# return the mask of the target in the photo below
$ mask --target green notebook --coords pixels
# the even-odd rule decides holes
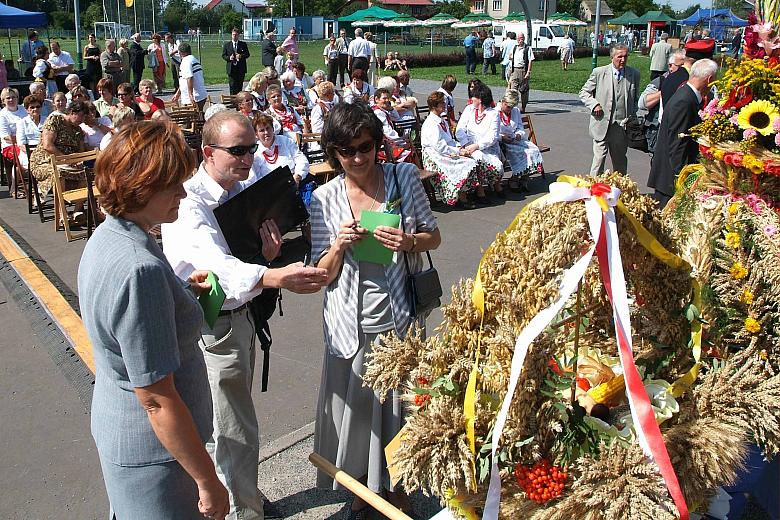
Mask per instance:
[[[218,281],[218,276],[209,271],[206,281],[211,285],[211,290],[202,292],[199,298],[199,302],[203,310],[205,320],[209,327],[213,328],[226,297],[225,293]]]
[[[353,245],[352,248],[353,257],[358,261],[370,262],[385,265],[392,263],[394,252],[384,246],[373,236],[373,232],[377,226],[387,226],[395,228],[399,228],[400,224],[400,215],[391,213],[377,212],[364,210],[361,214],[359,225],[369,231],[369,235]]]

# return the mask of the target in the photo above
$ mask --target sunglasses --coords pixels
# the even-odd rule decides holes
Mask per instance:
[[[258,145],[259,144],[255,143],[251,145],[239,145],[227,147],[213,144],[207,145],[211,147],[219,149],[225,151],[231,155],[237,157],[242,157],[248,154],[253,154],[258,150]]]
[[[132,92],[118,92],[117,95],[120,96],[131,96],[132,94]]]
[[[346,157],[353,157],[359,152],[364,154],[370,152],[374,150],[376,145],[373,141],[362,143],[362,144],[356,147],[349,146],[347,147],[337,147],[336,150],[341,156]]]

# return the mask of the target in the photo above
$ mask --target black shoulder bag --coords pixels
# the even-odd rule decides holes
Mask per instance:
[[[404,250],[404,262],[407,274],[408,297],[410,306],[410,315],[413,317],[422,317],[441,305],[441,297],[443,293],[438,273],[433,265],[432,258],[429,251],[426,251],[429,267],[417,273],[411,273],[407,257],[407,253]],[[396,170],[397,165],[393,164],[393,173],[395,182],[399,197],[401,193],[400,183],[399,183]],[[404,220],[401,200],[399,204],[399,209],[401,220],[401,229],[404,230]]]

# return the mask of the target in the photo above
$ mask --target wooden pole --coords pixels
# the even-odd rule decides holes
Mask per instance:
[[[308,458],[312,464],[326,473],[339,483],[363,500],[380,513],[391,520],[411,520],[411,518],[398,509],[345,472],[332,464],[317,453],[311,453]]]

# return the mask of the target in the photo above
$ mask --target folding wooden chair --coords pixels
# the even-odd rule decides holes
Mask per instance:
[[[536,145],[542,153],[550,151],[551,147],[544,145],[540,145],[537,141],[536,135],[529,115],[523,114],[521,119],[523,124],[524,129],[528,131],[528,139]],[[542,178],[546,178],[546,173],[542,167],[541,174]]]
[[[429,106],[425,105],[415,107],[416,115],[418,121],[421,125],[427,117],[430,112]]]
[[[19,160],[16,150],[17,150],[15,143],[12,148],[13,154],[13,159],[10,170],[9,179],[9,192],[14,199],[19,198],[19,192],[21,188],[22,198],[28,197],[27,187],[21,171]]]
[[[79,234],[75,234],[71,231],[68,212],[68,206],[87,202],[87,222],[96,220],[96,207],[89,204],[100,193],[94,190],[91,196],[89,186],[66,191],[60,175],[60,169],[66,167],[84,168],[84,161],[94,161],[98,155],[98,149],[66,155],[51,157],[54,174],[55,231],[59,231],[61,227],[65,230],[67,242],[90,236],[89,226],[87,232]],[[87,184],[87,176],[84,172],[85,184]]]
[[[43,206],[43,202],[40,198],[37,182],[33,174],[31,163],[28,168],[27,190],[28,196],[28,214],[33,214],[37,209],[41,223],[44,223]],[[28,159],[31,157],[32,152],[36,147],[36,145],[32,145],[25,143],[25,149]],[[36,204],[36,208],[33,208],[33,199]]]
[[[235,102],[235,96],[233,95],[228,95],[220,94],[220,103],[221,103],[232,109],[237,110],[237,106]]]
[[[316,179],[318,184],[324,184],[336,176],[337,171],[328,164],[324,149],[320,147],[313,150],[308,145],[312,143],[320,144],[321,134],[317,133],[302,133],[300,145],[310,164],[309,175],[311,175]]]

